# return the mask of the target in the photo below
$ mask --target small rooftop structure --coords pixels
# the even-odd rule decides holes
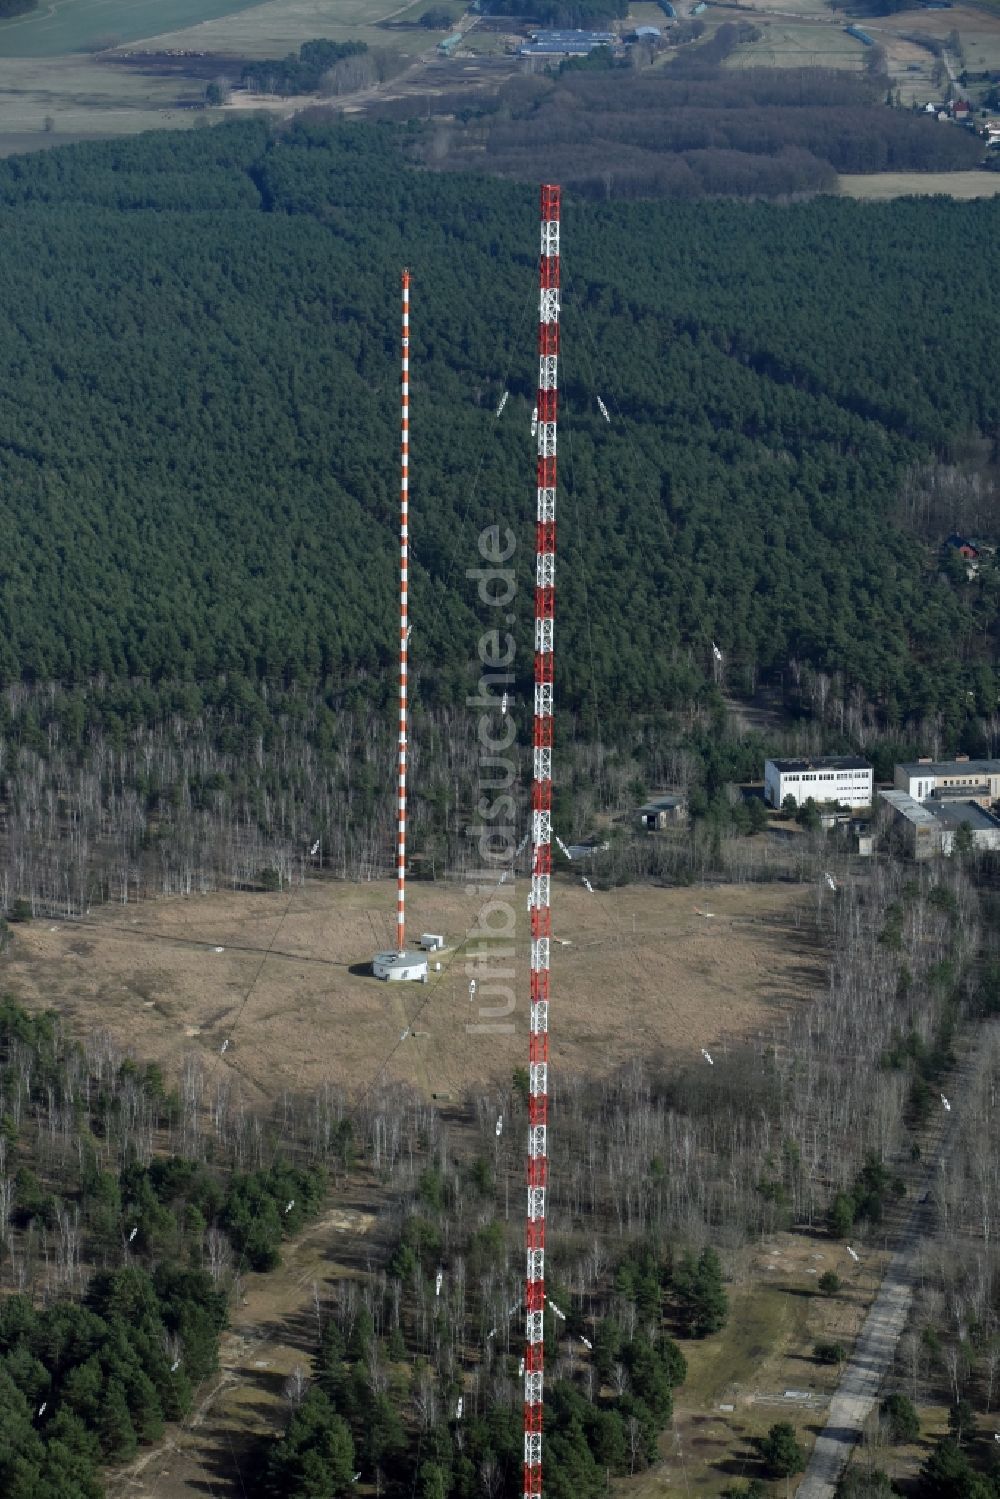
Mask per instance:
[[[893,789],[879,790],[879,798],[889,805],[891,809],[915,825],[926,826],[934,826],[934,814],[906,792]]]
[[[769,762],[783,773],[801,773],[816,770],[839,771],[862,771],[871,769],[870,762],[861,757],[853,756],[817,756],[819,757],[774,759]]]
[[[376,954],[371,962],[375,978],[387,981],[417,981],[428,982],[428,959],[426,953],[417,951],[390,951]]]

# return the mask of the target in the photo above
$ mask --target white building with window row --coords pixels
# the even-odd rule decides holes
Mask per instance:
[[[806,759],[782,759],[765,761],[764,796],[766,804],[779,809],[790,796],[801,806],[811,798],[818,805],[838,803],[851,808],[867,807],[872,803],[874,787],[872,765],[861,757],[843,756],[825,756]]]
[[[894,787],[920,802],[931,796],[943,799],[958,798],[978,801],[985,806],[1000,799],[1000,759],[971,759],[967,756],[958,756],[952,761],[935,761],[929,758],[895,765]]]

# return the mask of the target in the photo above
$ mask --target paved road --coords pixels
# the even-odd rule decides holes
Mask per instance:
[[[827,1424],[817,1440],[808,1466],[797,1490],[797,1499],[833,1499],[838,1479],[874,1405],[885,1374],[893,1358],[898,1340],[906,1326],[912,1295],[912,1264],[920,1239],[929,1226],[926,1208],[919,1206],[911,1214],[904,1231],[902,1245],[892,1257],[879,1290],[829,1408]]]
[[[954,1145],[957,1135],[958,1100],[970,1081],[976,1052],[993,1045],[1000,1034],[999,1022],[992,1021],[978,1029],[947,1089],[953,1106],[925,1174],[918,1201],[909,1214],[896,1251],[888,1265],[883,1281],[831,1402],[826,1425],[817,1440],[810,1461],[796,1491],[797,1499],[834,1499],[837,1482],[873,1408],[907,1322],[912,1297],[914,1265],[922,1240],[934,1230],[934,1207],[925,1200]]]

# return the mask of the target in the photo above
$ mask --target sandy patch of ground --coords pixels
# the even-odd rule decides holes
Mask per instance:
[[[196,1048],[243,1079],[252,1096],[270,1095],[282,1087],[311,1089],[330,1079],[358,1088],[381,1078],[411,1083],[430,1094],[457,1098],[474,1082],[507,1077],[527,1053],[528,929],[525,882],[499,890],[514,924],[513,955],[492,945],[482,963],[470,949],[484,897],[451,884],[413,884],[409,893],[410,932],[443,931],[452,945],[428,984],[385,984],[370,976],[371,954],[392,946],[395,887],[388,881],[359,885],[318,881],[285,894],[221,894],[107,909],[82,922],[38,921],[18,928],[0,964],[2,987],[25,1005],[58,1008],[78,1035],[106,1027],[118,1042],[176,1075],[185,1052]],[[604,895],[556,880],[553,895],[551,1042],[553,1061],[560,1070],[599,1072],[632,1055],[669,1049],[687,1053],[772,1026],[783,1009],[811,999],[822,985],[824,954],[811,935],[813,893],[792,885],[734,886],[712,890],[630,887]],[[469,963],[478,974],[477,994],[471,1001]]]

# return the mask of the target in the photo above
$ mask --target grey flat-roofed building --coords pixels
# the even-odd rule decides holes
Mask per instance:
[[[614,43],[616,38],[613,32],[582,29],[553,29],[539,29],[531,33],[531,40],[540,43],[550,42],[555,43],[563,42],[580,43],[587,42],[590,46]]]
[[[987,804],[1000,800],[1000,759],[981,759],[958,758],[948,761],[921,760],[897,764],[894,770],[894,786],[919,800],[932,796],[964,796]]]
[[[894,830],[901,839],[908,855],[918,861],[931,858],[941,852],[941,828],[932,812],[925,808],[904,790],[880,790],[879,797],[892,811],[894,818]]]
[[[811,798],[816,804],[837,803],[853,808],[871,805],[873,793],[873,768],[870,762],[859,756],[837,755],[802,758],[770,759],[765,762],[764,799],[771,807],[780,808],[788,797],[792,797],[799,806]]]
[[[903,790],[882,790],[878,795],[893,811],[896,826],[911,856],[919,861],[941,853],[949,855],[953,852],[958,831],[962,826],[968,827],[974,849],[1000,850],[1000,820],[974,800],[931,797],[919,802]]]

